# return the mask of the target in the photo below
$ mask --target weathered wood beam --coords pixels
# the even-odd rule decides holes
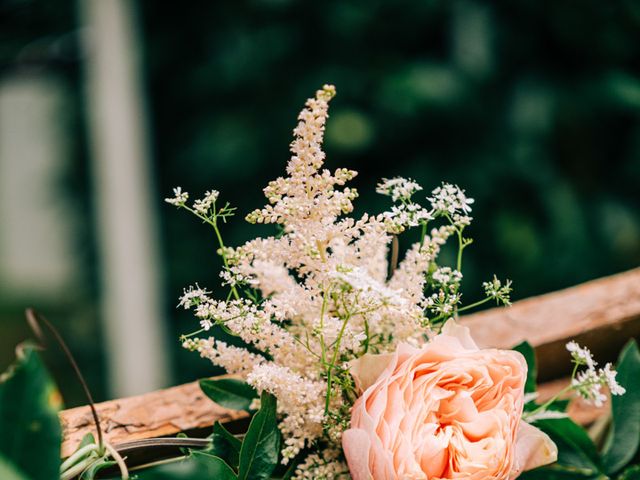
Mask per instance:
[[[471,328],[473,336],[480,345],[509,348],[526,339],[536,347],[540,366],[541,377],[546,379],[559,378],[570,364],[564,345],[569,339],[574,338],[590,347],[600,360],[614,359],[623,343],[630,337],[640,335],[640,268],[628,272],[597,280],[557,292],[516,302],[512,307],[494,309],[464,317],[461,321]],[[106,437],[113,445],[134,440],[174,435],[180,432],[210,427],[216,420],[225,422],[247,418],[245,413],[225,409],[215,404],[202,394],[196,382],[138,396],[105,402],[96,405]],[[60,415],[64,433],[62,456],[68,456],[75,448],[84,434],[94,430],[88,406],[63,411]],[[596,409],[580,402],[573,402],[569,410],[570,415],[581,424],[589,424],[606,411],[606,407]],[[565,379],[547,383],[540,388],[541,399],[549,398],[569,381]]]
[[[569,373],[571,367],[565,345],[571,339],[588,346],[599,361],[614,361],[623,345],[632,337],[640,337],[640,268],[592,281],[563,290],[515,302],[511,307],[492,309],[463,317],[461,321],[471,329],[473,338],[483,347],[510,348],[525,340],[536,348],[541,381],[558,378]]]
[[[247,416],[245,412],[226,409],[216,404],[203,394],[197,382],[193,382],[141,395],[99,403],[96,406],[105,438],[114,445],[135,440],[175,435],[180,432],[209,427],[216,421],[227,422],[241,419]],[[71,454],[76,448],[83,436],[89,432],[95,433],[95,428],[89,407],[85,406],[62,411],[60,415],[63,431],[61,454],[63,458]]]

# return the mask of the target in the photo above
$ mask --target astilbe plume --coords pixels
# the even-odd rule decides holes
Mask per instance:
[[[349,409],[355,398],[355,390],[348,372],[347,362],[367,352],[391,351],[400,342],[419,343],[427,337],[431,311],[440,318],[455,314],[461,274],[443,270],[436,278],[453,278],[458,283],[437,287],[452,309],[443,313],[433,309],[438,300],[425,294],[429,273],[442,246],[451,235],[458,235],[463,246],[462,228],[469,223],[470,200],[456,187],[446,184],[434,191],[434,206],[430,212],[411,201],[411,195],[421,189],[415,182],[399,179],[385,180],[377,190],[402,202],[395,210],[374,216],[366,214],[359,218],[344,217],[352,211],[357,191],[345,185],[357,175],[353,170],[341,169],[331,172],[323,167],[325,157],[322,144],[329,103],[335,94],[334,86],[324,86],[305,106],[298,118],[286,175],[271,182],[263,191],[269,203],[246,216],[248,222],[278,224],[279,235],[254,239],[237,248],[221,247],[225,268],[221,276],[233,291],[227,300],[214,300],[208,291],[199,288],[187,290],[181,301],[182,306],[193,309],[204,331],[218,324],[250,346],[252,351],[230,345],[214,338],[188,338],[183,345],[245,380],[259,391],[267,391],[276,396],[281,429],[284,439],[283,462],[287,463],[304,448],[321,444],[327,449],[339,447],[340,435],[347,425]],[[388,255],[393,236],[411,226],[423,226],[420,241],[413,244],[390,277]],[[187,195],[179,189],[169,202],[188,209],[216,227],[216,215],[230,211],[228,205],[216,211],[217,192],[191,208],[186,205]],[[305,462],[310,466],[319,464],[324,471],[347,471],[338,455],[327,459],[315,453]],[[427,233],[425,224],[437,214],[436,209],[451,222]],[[308,468],[299,478],[310,478]]]

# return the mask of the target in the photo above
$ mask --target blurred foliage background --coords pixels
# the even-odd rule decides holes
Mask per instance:
[[[328,0],[324,2],[269,0],[170,3],[144,0],[135,3],[151,149],[151,182],[160,229],[163,308],[167,315],[173,384],[212,373],[210,365],[178,347],[178,334],[195,330],[196,324],[187,313],[174,309],[182,288],[195,282],[215,289],[220,284],[213,232],[161,201],[178,184],[196,197],[213,187],[240,212],[225,228],[227,244],[233,245],[270,230],[246,224],[241,217],[264,201],[260,188],[284,171],[294,121],[305,99],[324,83],[335,83],[339,93],[332,103],[326,137],[327,167],[348,167],[360,172],[354,183],[360,192],[358,211],[381,211],[388,201],[374,192],[379,177],[411,176],[424,186],[425,194],[444,180],[460,184],[475,201],[471,234],[475,241],[465,260],[466,297],[475,298],[480,283],[494,274],[513,279],[516,299],[546,292],[637,266],[640,262],[640,6],[639,0],[542,2],[527,0],[484,2],[468,0],[435,1]],[[10,360],[12,345],[27,333],[20,316],[24,305],[36,305],[61,325],[100,399],[108,396],[98,303],[101,293],[96,223],[85,120],[81,38],[87,34],[78,17],[76,4],[60,0],[3,0],[0,4],[0,79],[23,71],[49,72],[64,92],[65,161],[54,180],[54,192],[72,206],[69,240],[76,268],[72,288],[52,296],[0,287],[0,360],[3,368]],[[50,356],[69,403],[82,401],[59,355]],[[10,210],[20,213],[20,203]]]

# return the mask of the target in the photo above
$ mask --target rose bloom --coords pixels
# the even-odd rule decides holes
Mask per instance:
[[[443,328],[442,333],[420,348],[404,344],[399,345],[395,353],[363,356],[352,363],[351,370],[361,395],[353,406],[350,429],[344,432],[342,444],[353,480],[478,479],[515,479],[521,472],[556,461],[558,449],[546,434],[521,420],[527,366],[524,357],[519,352],[493,349],[482,350],[473,342],[467,328],[450,321]]]

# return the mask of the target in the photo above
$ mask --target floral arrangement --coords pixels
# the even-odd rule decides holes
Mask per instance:
[[[484,297],[463,306],[461,289],[463,252],[472,242],[465,235],[473,202],[460,187],[443,183],[426,196],[426,207],[414,200],[422,189],[415,181],[400,178],[384,179],[376,190],[392,199],[390,210],[379,214],[350,218],[357,192],[345,184],[357,174],[347,169],[325,170],[321,143],[334,87],[324,86],[299,115],[286,176],[270,183],[264,190],[270,204],[247,215],[249,222],[275,224],[275,234],[232,249],[224,245],[220,228],[235,212],[214,190],[189,204],[189,195],[177,187],[168,202],[192,213],[214,229],[224,266],[221,276],[227,293],[217,300],[211,291],[196,286],[186,289],[178,305],[194,312],[201,329],[180,338],[184,346],[226,370],[231,375],[199,381],[202,392],[223,407],[247,411],[248,425],[214,423],[208,438],[154,438],[112,445],[79,367],[55,326],[32,308],[25,313],[37,341],[19,344],[16,361],[0,378],[0,478],[4,480],[91,480],[103,478],[146,480],[381,480],[485,479],[502,480],[640,480],[640,349],[632,338],[622,350],[615,368],[609,363],[599,368],[590,351],[571,340],[566,347],[574,367],[569,384],[552,398],[538,402],[535,351],[526,341],[510,350],[478,348],[459,314],[491,301],[508,307],[512,283],[494,278],[484,283]],[[93,422],[73,453],[60,459],[62,431],[58,413],[61,398],[37,352],[45,347],[45,330],[59,344],[86,395]],[[567,416],[567,396],[572,394],[599,407],[611,396],[610,414],[601,416],[587,431]],[[439,254],[449,240],[457,249],[454,266],[439,264]],[[175,450],[181,457],[159,458],[152,455],[158,447]],[[411,237],[415,241],[401,256],[398,235]],[[141,466],[134,453],[155,461]]]
[[[557,396],[540,406],[535,402],[530,353],[524,345],[519,351],[480,349],[457,319],[461,313],[491,301],[508,306],[512,283],[494,278],[483,284],[485,297],[463,306],[461,293],[463,252],[472,242],[465,235],[474,201],[459,187],[444,182],[426,197],[426,207],[414,199],[423,188],[408,178],[383,179],[376,191],[391,198],[390,210],[377,215],[349,216],[358,192],[346,185],[357,173],[343,168],[331,172],[324,168],[323,133],[335,87],[326,85],[304,105],[295,128],[287,174],[269,183],[264,192],[269,204],[245,217],[251,223],[275,224],[275,234],[234,248],[224,245],[220,228],[234,213],[234,207],[220,201],[215,189],[189,204],[189,195],[178,187],[166,201],[190,212],[214,229],[224,266],[221,277],[229,292],[221,300],[199,285],[186,289],[178,305],[193,311],[202,328],[182,338],[183,346],[223,368],[234,377],[200,382],[204,391],[219,404],[255,413],[242,443],[218,423],[214,428],[214,447],[208,460],[216,465],[219,478],[367,479],[427,479],[438,478],[511,479],[525,471],[557,461],[558,451],[553,439],[534,425],[566,418]],[[572,342],[567,345],[575,366],[569,390],[596,404],[602,403],[606,386],[614,396],[625,393],[610,363],[599,371],[589,351]],[[439,265],[438,254],[449,240],[457,246],[456,266]],[[413,235],[415,240],[399,261],[398,236]],[[215,332],[224,332],[233,342],[216,338]]]

